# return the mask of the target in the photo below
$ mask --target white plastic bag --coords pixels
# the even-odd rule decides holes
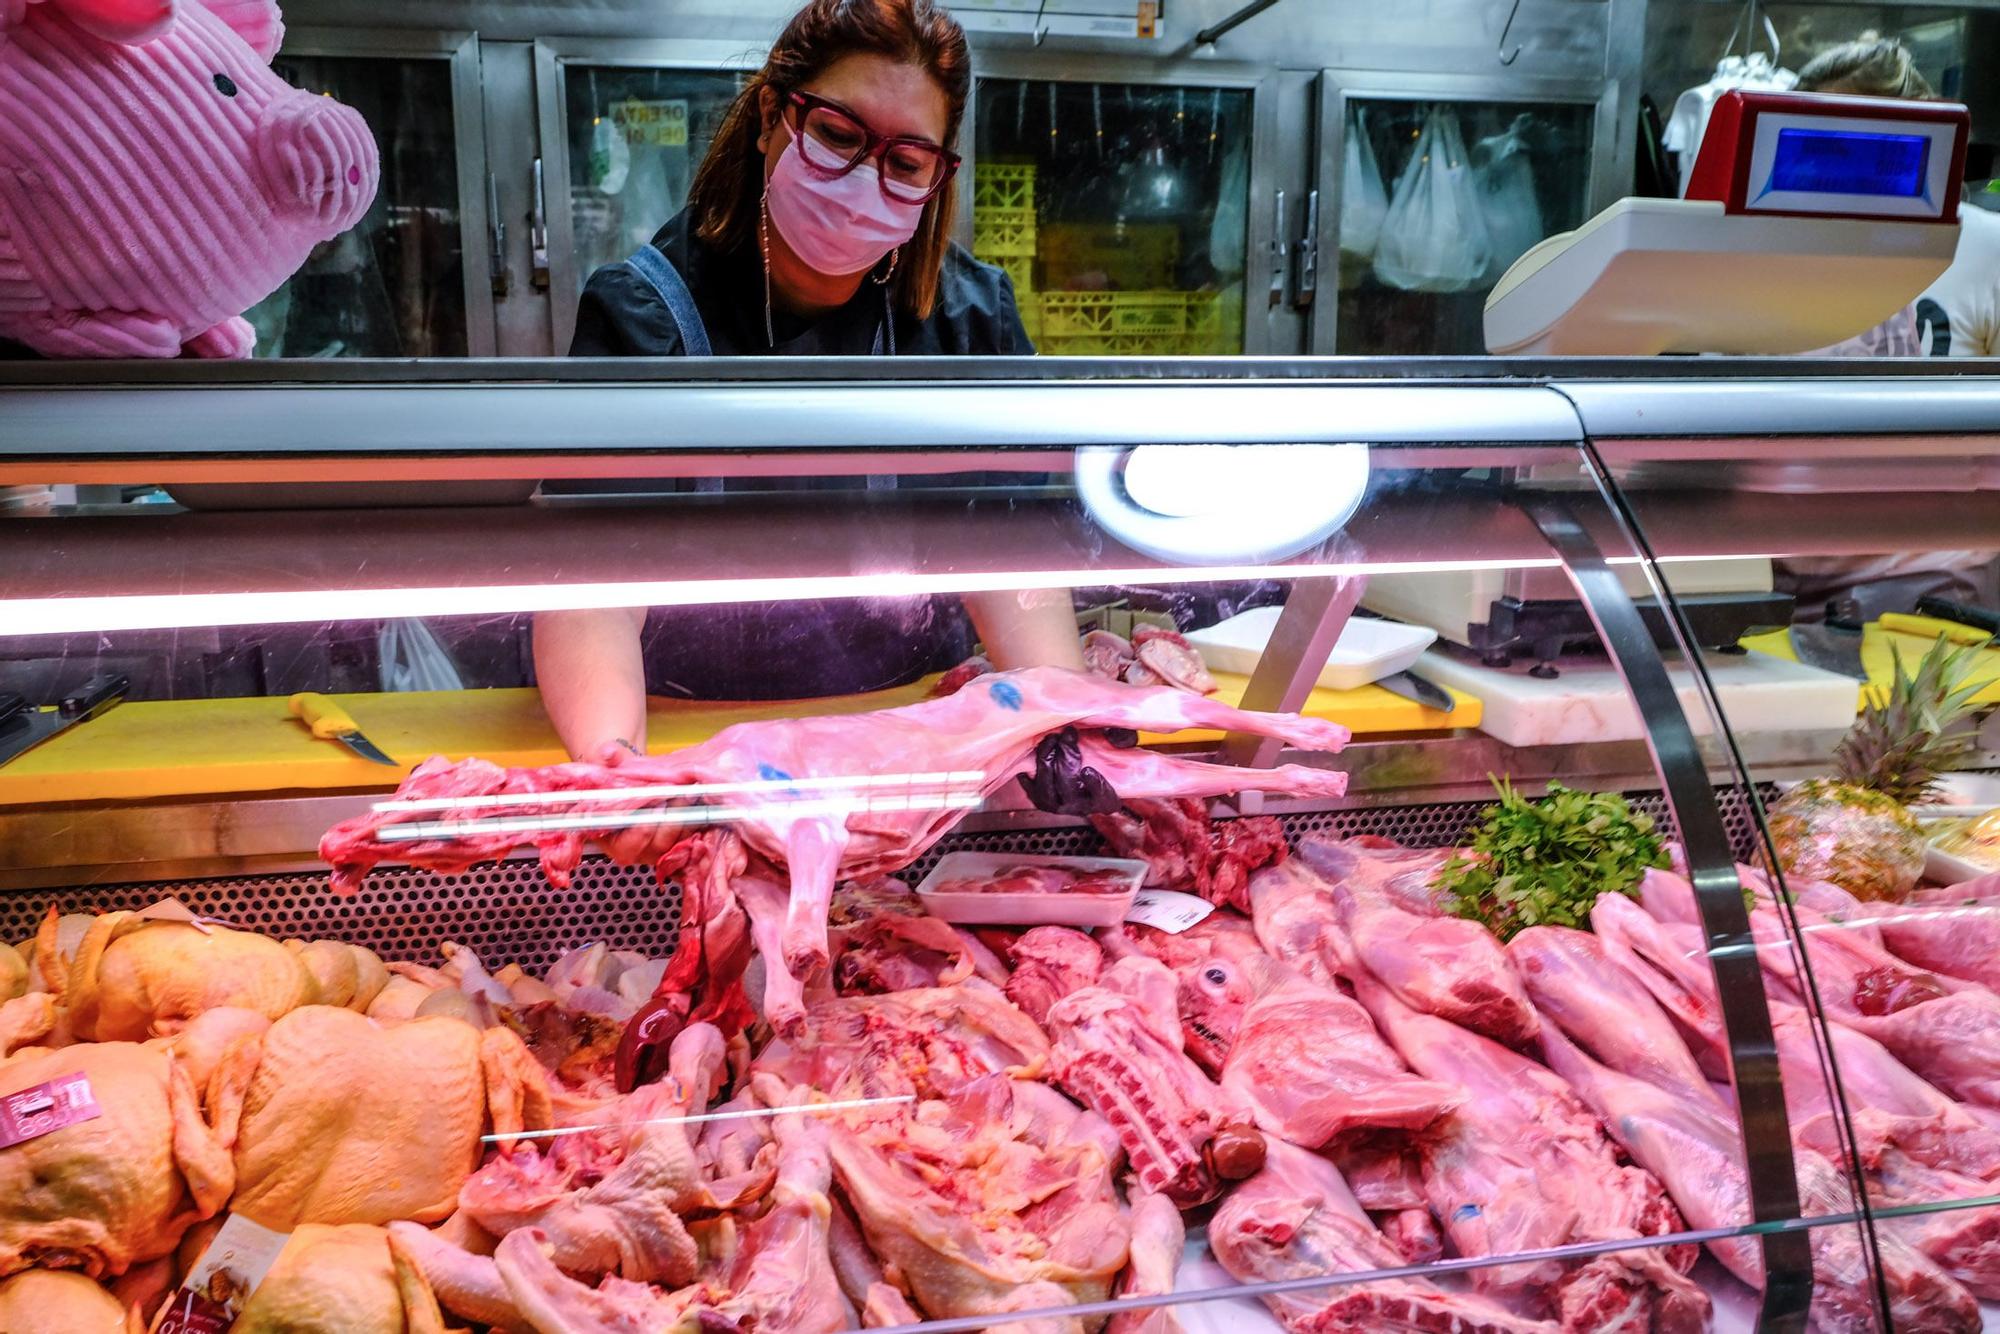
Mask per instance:
[[[1373,259],[1389,207],[1389,201],[1372,144],[1358,106],[1348,126],[1346,136],[1339,227],[1339,241],[1342,257],[1364,262]]]
[[[378,634],[379,670],[381,689],[386,692],[429,691],[457,691],[463,689],[462,680],[448,654],[422,620],[413,619],[385,621]]]
[[[1375,257],[1375,275],[1385,284],[1406,290],[1429,292],[1457,292],[1473,287],[1485,276],[1492,250],[1476,185],[1456,116],[1440,106],[1432,106],[1411,157],[1398,180],[1384,222]]]
[[[1515,261],[1546,237],[1546,228],[1536,191],[1525,132],[1530,122],[1528,115],[1518,116],[1504,133],[1481,140],[1477,148],[1475,174],[1492,249],[1486,276],[1489,281],[1497,281]]]

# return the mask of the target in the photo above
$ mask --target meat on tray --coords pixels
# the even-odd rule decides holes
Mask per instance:
[[[1085,869],[1040,865],[1019,865],[999,868],[991,872],[954,878],[932,883],[926,892],[940,895],[963,894],[1040,894],[1117,895],[1125,893],[1131,886],[1131,874],[1117,869]]]

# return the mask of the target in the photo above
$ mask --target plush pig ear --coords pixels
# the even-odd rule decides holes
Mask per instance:
[[[123,45],[139,45],[162,35],[171,27],[175,19],[179,0],[46,0],[51,6],[84,31],[107,41]],[[0,8],[4,8],[5,0],[0,0]]]
[[[274,58],[282,42],[285,30],[279,7],[274,0],[187,0],[200,4],[218,17],[251,47],[261,60],[268,63]]]

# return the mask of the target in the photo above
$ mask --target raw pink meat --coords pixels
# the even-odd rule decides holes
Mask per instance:
[[[1864,911],[1879,929],[1883,943],[1896,954],[1920,968],[2000,990],[2000,874],[1947,888],[1920,891],[1903,904],[1867,904]]]
[[[1217,1162],[1215,1140],[1226,1146],[1247,1134],[1251,1117],[1211,1082],[1182,1052],[1174,976],[1162,965],[1145,958],[1125,958],[1106,968],[1098,984],[1073,992],[1055,1004],[1048,1014],[1055,1082],[1110,1124],[1124,1147],[1141,1189],[1166,1195],[1184,1208],[1207,1202],[1221,1193],[1225,1164]]]
[[[938,894],[1041,894],[1116,895],[1124,893],[1131,886],[1131,876],[1119,870],[1084,870],[1057,866],[1021,865],[935,883],[928,892]]]
[[[1083,634],[1081,647],[1086,667],[1095,674],[1110,680],[1122,680],[1125,670],[1137,659],[1134,645],[1124,637],[1106,630],[1093,630]]]
[[[1246,817],[1212,821],[1204,804],[1193,800],[1166,801],[1128,800],[1126,811],[1092,817],[1092,822],[1119,856],[1143,859],[1149,864],[1146,885],[1196,894],[1219,905],[1247,911],[1247,881],[1254,870],[1283,861],[1288,849],[1281,825],[1272,817]]]
[[[1659,1176],[1690,1225],[1699,1229],[1741,1227],[1750,1217],[1737,1126],[1720,1114],[1597,1064],[1549,1023],[1541,1032],[1542,1048],[1551,1065],[1591,1107],[1635,1162]],[[1877,1249],[1896,1327],[1968,1334],[1981,1328],[1978,1306],[1973,1296],[1929,1259],[1890,1233],[1877,1237]],[[1816,1330],[1858,1332],[1877,1328],[1871,1271],[1856,1228],[1830,1225],[1813,1229],[1814,1286],[1812,1317]],[[1809,1217],[1850,1212],[1853,1202],[1840,1173],[1823,1155],[1807,1147],[1795,1152],[1803,1214]],[[1753,1238],[1728,1238],[1707,1243],[1715,1257],[1752,1288],[1762,1288],[1761,1255]]]
[[[806,1007],[804,1023],[796,1039],[775,1038],[758,1054],[752,1070],[774,1075],[790,1086],[811,1088],[833,1099],[909,1096],[941,1098],[990,1073],[1031,1080],[1041,1075],[1049,1059],[1049,1042],[1042,1030],[993,987],[974,977],[954,986],[824,1000]]]
[[[1005,986],[1007,997],[1039,1024],[1046,1024],[1049,1009],[1059,1000],[1077,990],[1097,983],[1103,964],[1103,952],[1087,934],[1069,927],[1039,926],[1022,933],[1009,948],[1009,960],[1014,969]]]
[[[1260,1127],[1303,1147],[1318,1148],[1349,1132],[1370,1128],[1417,1130],[1430,1125],[1462,1099],[1454,1086],[1414,1076],[1382,1040],[1365,1009],[1339,991],[1310,980],[1273,960],[1245,959],[1242,964],[1214,959],[1201,973],[1222,973],[1241,968],[1251,976],[1254,996],[1230,1040],[1220,1079],[1221,1087],[1251,1109]]]
[[[1132,641],[1137,661],[1169,685],[1201,695],[1213,694],[1219,687],[1198,653],[1186,639],[1176,632],[1149,625],[1135,627]]]
[[[1516,1046],[1533,1040],[1540,1023],[1497,940],[1477,924],[1450,918],[1421,918],[1386,905],[1357,902],[1342,918],[1360,962],[1396,994],[1420,1010]]]
[[[907,1282],[917,1302],[931,1319],[987,1315],[1020,1308],[1009,1303],[1019,1290],[1031,1284],[1055,1284],[1064,1304],[1104,1300],[1129,1257],[1130,1231],[1113,1191],[1118,1143],[1101,1122],[1041,1084],[992,1077],[963,1086],[948,1100],[924,1102],[911,1109],[837,1114],[832,1143],[835,1173],[875,1254]]]
[[[1127,688],[1063,669],[1043,668],[990,676],[952,696],[874,713],[736,724],[698,745],[666,756],[633,758],[613,768],[575,764],[510,772],[482,762],[427,761],[400,788],[399,799],[553,792],[559,798],[532,806],[543,827],[525,830],[485,809],[467,810],[472,827],[456,835],[404,844],[379,837],[393,825],[439,816],[440,811],[380,810],[336,826],[322,839],[321,854],[334,868],[336,889],[352,893],[369,867],[391,857],[456,871],[524,844],[539,846],[552,883],[566,883],[586,837],[617,827],[620,808],[657,811],[669,803],[652,796],[626,803],[562,800],[560,794],[710,783],[771,785],[729,798],[731,828],[753,851],[789,868],[791,891],[780,957],[765,962],[802,976],[828,963],[827,918],[836,879],[885,875],[914,861],[967,813],[965,804],[884,789],[790,788],[785,783],[867,776],[979,773],[979,782],[954,781],[953,794],[986,797],[1030,770],[1038,741],[1070,726],[1169,732],[1199,727],[1275,736],[1306,748],[1337,752],[1350,736],[1339,724],[1290,716],[1252,714],[1175,690]],[[1293,765],[1257,772],[1115,747],[1088,733],[1080,749],[1116,790],[1135,797],[1211,796],[1245,789],[1338,796],[1345,788],[1345,774]],[[468,823],[443,812],[452,827]]]
[[[1388,898],[1404,910],[1423,916],[1442,915],[1432,882],[1443,865],[1462,851],[1451,847],[1427,849],[1410,848],[1378,835],[1360,835],[1343,838],[1327,834],[1314,834],[1299,841],[1298,856],[1329,882],[1347,882],[1372,895]]]
[[[1128,1216],[1132,1232],[1130,1260],[1115,1293],[1120,1298],[1164,1296],[1173,1293],[1186,1242],[1186,1232],[1178,1207],[1163,1195],[1140,1193],[1133,1198]],[[1182,1327],[1173,1306],[1164,1306],[1115,1314],[1106,1325],[1104,1334],[1178,1334]]]
[[[1532,927],[1517,934],[1505,948],[1534,1004],[1546,1019],[1557,1023],[1572,1038],[1611,1069],[1698,1100],[1712,1100],[1715,1094],[1671,1022],[1639,982],[1619,967],[1602,941],[1588,932],[1556,927]]]
[[[1418,1073],[1461,1090],[1462,1104],[1417,1139],[1430,1208],[1461,1255],[1503,1257],[1584,1242],[1632,1239],[1681,1231],[1681,1222],[1659,1181],[1644,1170],[1618,1164],[1592,1112],[1560,1078],[1536,1063],[1486,1038],[1408,1008],[1386,990],[1363,978],[1356,989],[1398,1052]],[[1495,1265],[1470,1275],[1480,1291],[1522,1299],[1562,1317],[1565,1329],[1701,1330],[1709,1317],[1709,1300],[1684,1274],[1695,1258],[1691,1249],[1639,1247],[1575,1263],[1556,1261]]]
[[[1331,886],[1300,857],[1261,872],[1251,878],[1249,893],[1255,936],[1265,951],[1312,979],[1333,986],[1353,955],[1353,947],[1340,923],[1331,896]]]
[[[1323,1157],[1282,1142],[1272,1142],[1263,1171],[1237,1188],[1219,1207],[1208,1227],[1209,1242],[1219,1263],[1238,1281],[1249,1283],[1356,1274],[1404,1265],[1404,1257],[1365,1214],[1336,1168]],[[1290,1291],[1262,1298],[1289,1330],[1313,1334],[1555,1334],[1555,1324],[1521,1317],[1485,1297],[1448,1292],[1418,1277],[1329,1284],[1328,1288]]]
[[[1601,895],[1591,911],[1592,930],[1608,958],[1647,991],[1674,1022],[1703,1073],[1713,1080],[1730,1079],[1728,1044],[1710,965],[1703,951],[1698,927],[1663,924],[1624,895]]]

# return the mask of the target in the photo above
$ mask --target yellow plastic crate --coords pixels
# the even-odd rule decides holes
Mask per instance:
[[[1054,222],[1040,229],[1039,254],[1049,287],[1054,290],[1105,286],[1118,291],[1155,291],[1173,287],[1181,253],[1181,232],[1178,225],[1159,223],[1083,224]]]
[[[1033,211],[1035,204],[1035,185],[1037,170],[1036,164],[981,163],[974,170],[974,207],[976,212],[992,209],[1012,211]]]
[[[1034,259],[1027,256],[999,256],[983,255],[975,253],[975,257],[1006,272],[1012,283],[1017,298],[1022,298],[1034,290],[1033,275]]]
[[[1191,356],[1236,354],[1242,351],[1243,309],[1240,290],[1232,289],[1225,292],[1208,292],[1189,294],[1187,323],[1183,353]]]
[[[1036,216],[1033,210],[1013,210],[987,209],[974,212],[974,254],[991,262],[1000,258],[1034,257],[1037,250]]]
[[[1043,321],[1040,300],[1032,293],[1019,294],[1017,303],[1023,326],[1030,340],[1040,350],[1044,338]]]
[[[1074,337],[1134,337],[1161,340],[1160,350],[1166,350],[1187,332],[1189,293],[1156,291],[1152,292],[1053,292],[1042,294],[1045,328],[1051,336]]]
[[[1045,332],[1036,340],[1039,354],[1049,356],[1133,357],[1161,357],[1181,355],[1180,337],[1151,335],[1058,335]]]

